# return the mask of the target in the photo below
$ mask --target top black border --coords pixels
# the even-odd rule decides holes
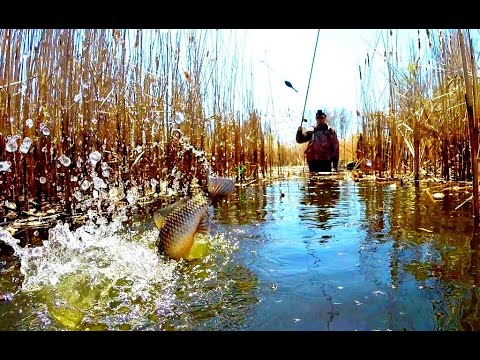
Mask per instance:
[[[285,0],[281,2],[255,2],[249,1],[225,2],[141,2],[137,1],[115,2],[88,1],[74,2],[66,2],[50,5],[45,2],[34,2],[19,8],[17,3],[11,1],[2,6],[2,19],[0,23],[2,28],[116,28],[171,29],[291,29],[295,28],[306,29],[328,28],[343,29],[433,29],[480,28],[480,18],[473,9],[443,6],[439,3],[405,2],[349,2],[344,1],[324,2],[302,2]]]

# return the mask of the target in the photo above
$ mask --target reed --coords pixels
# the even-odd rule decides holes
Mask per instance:
[[[359,67],[361,98],[362,139],[367,157],[374,160],[374,171],[381,176],[382,171],[388,171],[391,178],[401,175],[406,176],[412,175],[415,180],[439,176],[446,180],[472,180],[472,168],[471,141],[468,137],[469,131],[465,98],[466,92],[461,54],[464,50],[470,61],[475,58],[475,49],[471,46],[461,44],[455,31],[430,30],[418,31],[416,39],[412,40],[409,50],[407,66],[400,66],[402,55],[397,47],[393,31],[386,31],[383,54],[380,45],[371,54],[367,54],[363,67]],[[376,92],[378,71],[372,62],[379,59],[384,62],[386,69],[388,92],[388,105],[384,110],[380,110],[378,105],[383,94]],[[470,72],[472,79],[472,93],[478,94],[478,83],[476,72]],[[477,115],[478,102],[474,102],[472,111]]]
[[[238,163],[247,164],[247,176],[261,178],[273,173],[271,169],[301,162],[293,146],[283,145],[272,128],[266,129],[258,110],[253,107],[252,79],[240,78],[241,69],[249,66],[247,61],[238,57],[243,46],[233,31],[222,35],[217,30],[186,30],[180,31],[75,29],[1,29],[0,35],[0,216],[19,217],[50,209],[69,215],[86,211],[94,200],[104,201],[100,208],[106,208],[112,198],[131,195],[136,199],[159,191],[161,184],[167,184],[180,192],[190,193],[192,184],[205,181],[208,171],[225,176],[235,176]],[[87,197],[93,191],[94,199]]]
[[[243,44],[234,31],[200,30],[165,31],[147,30],[0,29],[0,216],[24,216],[51,208],[66,214],[85,212],[94,200],[104,201],[100,207],[107,208],[114,193],[136,199],[159,192],[162,183],[188,194],[196,183],[202,184],[210,171],[218,175],[235,177],[237,164],[246,165],[246,177],[256,179],[279,175],[282,167],[304,164],[303,147],[293,143],[285,144],[280,138],[276,122],[265,119],[254,105],[253,76],[241,77],[251,65],[242,56]],[[339,133],[343,161],[361,156],[374,162],[373,170],[380,176],[412,176],[416,179],[441,176],[445,180],[472,180],[472,142],[465,96],[466,77],[470,78],[473,120],[478,118],[478,78],[475,69],[475,50],[469,37],[462,45],[456,31],[435,30],[419,31],[406,57],[401,53],[395,38],[395,31],[381,32],[373,52],[367,53],[363,65],[359,67],[360,104],[357,118],[361,123],[358,134],[347,139],[348,120],[341,108],[331,111],[330,121]],[[381,89],[377,61],[382,61],[385,67],[386,87]],[[357,153],[355,146],[360,134],[362,145]],[[380,101],[386,94],[387,100],[383,108]],[[402,65],[402,57],[408,59],[408,66]],[[87,196],[94,191],[93,201]]]

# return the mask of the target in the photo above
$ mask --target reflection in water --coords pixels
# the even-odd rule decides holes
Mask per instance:
[[[308,207],[298,215],[302,221],[309,221],[316,222],[317,226],[324,229],[328,227],[328,222],[335,207],[340,195],[339,184],[339,180],[331,177],[332,176],[311,176],[308,181],[301,188],[305,195],[300,199],[300,203]],[[309,206],[314,207],[314,211],[310,211]]]
[[[470,252],[469,238],[473,231],[472,222],[465,220],[470,217],[468,208],[457,211],[453,209],[462,201],[453,194],[441,201],[433,202],[426,193],[425,187],[397,188],[388,184],[375,187],[362,187],[359,194],[365,203],[366,222],[363,227],[368,235],[363,251],[376,252],[389,248],[389,276],[385,278],[395,290],[404,287],[409,276],[414,276],[418,284],[418,289],[422,291],[413,298],[431,306],[431,316],[434,321],[433,330],[454,330],[464,328],[459,323],[459,315],[462,311],[462,298],[472,305],[478,289],[472,288],[474,296],[469,295],[472,284],[471,272],[468,268],[471,256],[473,261],[476,252]],[[374,268],[370,255],[365,257],[365,272]],[[406,329],[416,329],[423,325],[412,321],[404,323]],[[406,299],[391,305],[400,306],[411,301],[412,309],[414,305],[412,300]],[[384,256],[379,256],[376,261],[381,262]],[[381,281],[377,275],[377,282]]]
[[[264,221],[266,215],[267,197],[267,185],[262,184],[261,184],[242,187],[237,187],[235,195],[230,195],[228,199],[220,204],[215,204],[220,206],[215,206],[215,216],[218,221],[230,224],[249,224],[261,221]]]
[[[480,281],[480,228],[479,219],[475,219],[473,233],[470,245],[470,264],[468,268],[468,273],[471,279],[471,290],[470,288],[471,297],[466,300],[462,305],[461,318],[460,320],[461,330],[480,330],[480,305],[479,301]]]

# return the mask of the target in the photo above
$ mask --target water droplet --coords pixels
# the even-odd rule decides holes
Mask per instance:
[[[50,135],[50,130],[45,126],[44,126],[41,131],[42,131],[43,135],[47,136]]]
[[[11,115],[8,119],[8,122],[13,123],[14,119]]]
[[[138,154],[142,152],[142,145],[141,147],[140,145],[136,147],[136,150]]]
[[[47,152],[47,147],[45,146],[41,149],[42,151],[43,152]]]
[[[94,188],[98,190],[99,189],[105,188],[107,187],[106,183],[102,179],[98,177],[95,177],[93,178]]]
[[[81,192],[77,191],[72,195],[79,201],[82,201],[84,198],[83,194]]]
[[[127,191],[127,197],[126,195],[127,200],[130,204],[134,204],[139,197],[139,194],[137,188],[133,187]]]
[[[9,152],[13,152],[17,151],[18,147],[18,145],[16,142],[16,138],[14,137],[8,137],[6,140],[6,150]]]
[[[4,161],[0,162],[0,171],[7,171],[9,170],[11,166],[11,162],[9,161]]]
[[[92,164],[92,165],[96,165],[97,162],[100,161],[101,157],[101,154],[97,151],[95,151],[91,153],[90,152],[89,159]]]
[[[10,238],[10,233],[5,230],[0,230],[0,240],[5,240],[9,238]]]
[[[64,166],[66,167],[70,166],[71,162],[71,161],[67,156],[63,155],[62,154],[59,158],[60,163]]]
[[[107,169],[102,171],[102,176],[107,177],[110,175],[110,171]]]
[[[21,152],[25,154],[29,151],[32,141],[31,140],[29,137],[25,137],[20,147],[20,152]]]
[[[26,119],[25,123],[28,128],[32,128],[34,124],[33,120],[30,118],[28,119]]]
[[[45,177],[41,177],[40,176],[39,181],[41,184],[45,184],[46,182],[46,178]]]
[[[75,95],[74,100],[76,102],[80,101],[82,97],[82,94],[81,93],[77,93],[79,94]]]
[[[184,121],[184,117],[183,113],[177,113],[175,118],[175,122],[178,124],[182,123]]]
[[[37,230],[35,230],[33,234],[35,236],[39,236],[39,231]]]
[[[92,124],[97,124],[97,119],[96,118],[92,118],[91,121]]]
[[[81,185],[82,190],[87,190],[89,188],[90,184],[91,183],[87,180],[84,180]]]
[[[74,182],[78,181],[78,177],[76,176],[71,176],[70,180],[73,182]]]

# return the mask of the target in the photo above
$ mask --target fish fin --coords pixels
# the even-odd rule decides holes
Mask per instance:
[[[153,214],[154,222],[158,229],[162,228],[168,215],[176,208],[182,205],[187,201],[188,201],[188,198],[182,198],[176,202],[158,210]]]
[[[208,182],[208,191],[212,199],[228,195],[228,194],[233,192],[235,188],[235,183],[232,179],[228,178],[220,177],[209,177]]]
[[[200,221],[199,226],[198,224],[197,231],[195,232],[201,233],[207,235],[209,234],[209,227],[208,216],[205,214]]]

